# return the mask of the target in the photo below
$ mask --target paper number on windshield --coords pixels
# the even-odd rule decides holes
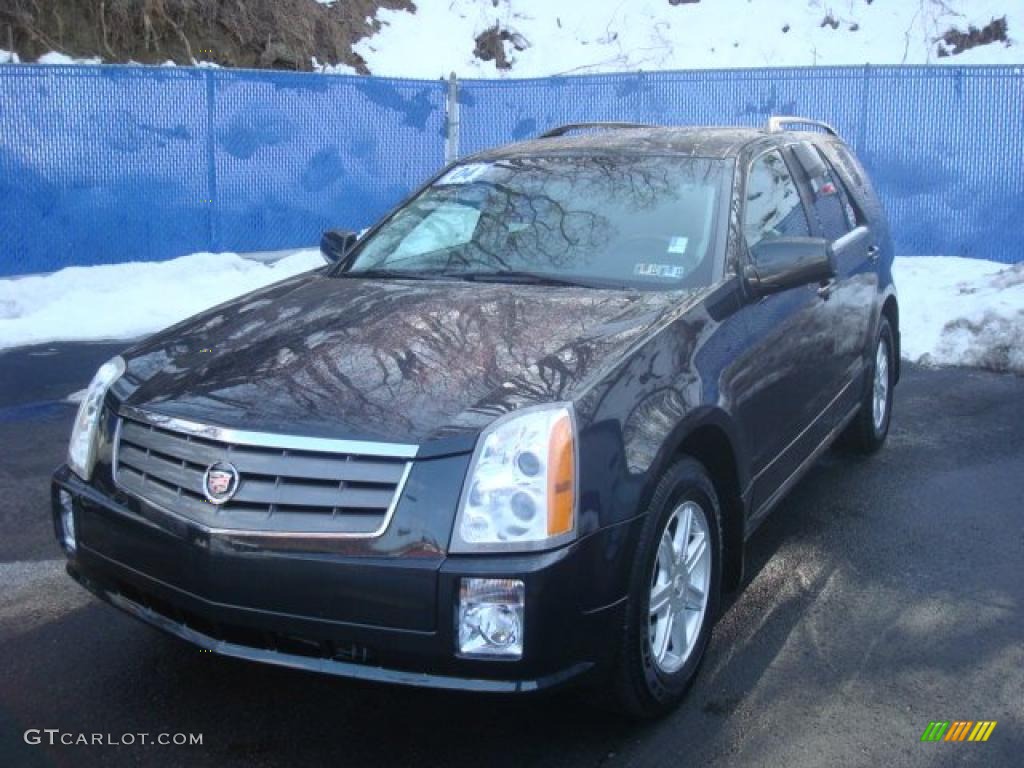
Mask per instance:
[[[455,167],[442,177],[438,183],[452,185],[471,183],[488,171],[490,165],[479,163],[473,163]]]
[[[688,246],[688,238],[681,236],[671,237],[667,252],[674,254],[685,254]]]

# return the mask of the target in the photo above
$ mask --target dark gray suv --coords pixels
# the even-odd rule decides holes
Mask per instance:
[[[864,171],[832,129],[782,130],[792,119],[774,119],[766,129],[567,125],[536,140],[484,152],[447,167],[362,237],[328,232],[322,246],[332,264],[218,306],[139,343],[99,369],[76,419],[68,460],[53,479],[53,520],[73,577],[103,599],[164,630],[220,654],[362,679],[489,692],[530,692],[581,680],[609,686],[626,710],[641,717],[659,714],[680,700],[698,670],[724,591],[741,584],[745,540],[817,457],[838,437],[869,453],[885,441],[899,369],[899,313],[890,269],[893,255],[886,219]]]

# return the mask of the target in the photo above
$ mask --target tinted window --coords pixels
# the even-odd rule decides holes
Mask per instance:
[[[515,158],[493,162],[472,162],[456,166],[393,215],[377,232],[361,243],[348,274],[373,269],[412,271],[454,277],[508,271],[524,271],[601,286],[664,290],[694,287],[712,283],[719,203],[726,174],[723,160],[635,155],[568,155]]]
[[[842,204],[847,224],[851,230],[863,222],[852,202],[852,199],[846,186],[839,174],[833,172],[832,176],[835,181],[836,185]]]
[[[830,167],[826,158],[822,156],[822,160],[828,169],[824,175],[809,181],[814,195],[813,210],[820,226],[823,237],[830,241],[835,241],[849,232],[856,224],[856,217],[845,194],[838,176]]]
[[[766,238],[808,236],[810,232],[807,218],[796,187],[781,154],[777,151],[771,151],[760,157],[752,164],[747,182],[743,227],[748,247],[752,248]]]
[[[846,147],[840,144],[834,143],[830,145],[835,155],[843,169],[858,187],[864,187],[865,184],[859,163],[855,159]]]

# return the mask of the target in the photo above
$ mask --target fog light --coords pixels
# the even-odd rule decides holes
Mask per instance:
[[[61,510],[60,516],[61,538],[63,544],[67,551],[73,553],[76,549],[76,539],[74,519],[73,502],[71,494],[64,490],[59,490],[59,499]]]
[[[521,658],[523,651],[525,600],[525,586],[523,581],[512,579],[493,579],[465,578],[461,580],[458,625],[458,647],[460,656]]]

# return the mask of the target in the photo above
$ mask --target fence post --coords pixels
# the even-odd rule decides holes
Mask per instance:
[[[220,250],[218,223],[216,219],[217,193],[216,156],[215,134],[216,126],[215,119],[216,91],[215,74],[213,68],[206,68],[204,72],[206,91],[206,149],[207,171],[207,188],[210,198],[205,204],[208,210],[208,251],[215,252]]]
[[[861,100],[858,131],[854,146],[855,150],[862,155],[864,154],[866,145],[868,112],[869,112],[870,95],[872,75],[872,68],[870,64],[865,64],[863,68]]]
[[[459,132],[460,124],[458,94],[458,84],[456,72],[451,72],[448,83],[446,107],[446,132],[445,155],[444,159],[446,165],[457,159],[459,154]]]

